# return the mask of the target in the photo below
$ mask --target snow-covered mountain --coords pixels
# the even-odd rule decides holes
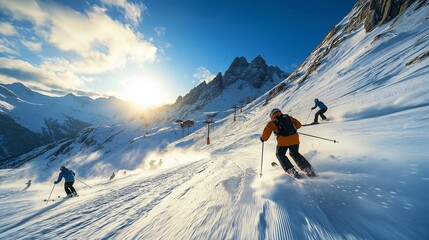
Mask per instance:
[[[39,155],[20,168],[0,170],[0,215],[3,223],[0,227],[0,238],[6,238],[141,239],[421,239],[426,239],[429,233],[427,228],[429,209],[426,203],[429,194],[428,157],[429,69],[429,1],[365,1],[358,2],[350,13],[344,18],[296,71],[280,84],[246,106],[234,122],[231,115],[217,119],[210,130],[211,144],[206,144],[207,128],[202,128],[183,138],[170,123],[127,141],[139,133],[133,130],[147,130],[136,126],[121,132],[118,127],[111,130],[117,138],[109,138],[101,128],[81,133],[79,138],[90,146],[87,151],[70,150],[71,155],[51,162],[48,155]],[[275,161],[275,136],[262,145],[258,137],[268,120],[268,113],[276,106],[304,123],[313,117],[312,108],[316,97],[325,102],[329,108],[327,115],[330,121],[300,129],[300,151],[316,169],[318,177],[314,179],[293,180],[280,171],[271,167],[270,162]],[[60,187],[51,188],[60,164],[66,164],[77,173],[78,178],[93,187],[77,182],[76,187],[81,196],[67,200],[58,200],[46,206],[42,199],[47,198],[53,189],[52,196],[65,195]],[[36,182],[27,192],[13,191],[22,189],[29,178]],[[373,28],[366,28],[366,19],[376,15]],[[114,181],[107,181],[112,171],[118,173]],[[338,144],[303,134],[339,141]],[[373,7],[376,2],[385,10],[378,12]],[[379,16],[387,12],[389,17],[383,22]],[[100,151],[100,145],[108,146],[109,151]],[[399,6],[398,15],[391,14]],[[122,135],[123,143],[116,142]]]
[[[0,160],[21,154],[37,147],[68,138],[74,138],[83,128],[94,125],[112,125],[126,120],[130,117],[125,110],[125,103],[120,100],[113,97],[107,98],[99,98],[94,100],[88,97],[69,94],[62,97],[50,97],[33,91],[20,83],[15,83],[11,84],[0,84],[0,118],[2,122],[0,129]]]
[[[175,119],[200,118],[203,112],[221,112],[232,109],[234,107],[241,107],[260,96],[286,78],[289,75],[277,67],[267,65],[266,61],[259,55],[249,63],[245,57],[236,57],[233,61],[228,69],[224,74],[218,73],[216,77],[208,83],[202,82],[183,97],[180,95],[169,111],[170,117],[166,117],[170,121]]]

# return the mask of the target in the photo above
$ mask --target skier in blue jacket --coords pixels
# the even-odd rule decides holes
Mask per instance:
[[[75,173],[71,170],[67,169],[65,166],[61,166],[60,171],[61,171],[59,175],[57,180],[53,183],[55,184],[59,183],[62,179],[63,177],[65,181],[64,187],[67,194],[67,197],[77,196],[77,193],[74,187],[73,186],[75,180],[74,175],[75,177]]]
[[[315,102],[315,106],[310,109],[313,110],[318,107],[320,108],[319,111],[317,111],[315,115],[314,122],[311,124],[317,124],[318,122],[318,116],[320,115],[323,120],[326,120],[327,118],[324,114],[328,109],[326,105],[321,101],[317,98],[313,101]]]

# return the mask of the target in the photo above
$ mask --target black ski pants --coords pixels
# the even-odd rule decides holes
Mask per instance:
[[[328,119],[327,118],[324,114],[328,109],[329,108],[324,108],[320,109],[320,110],[316,112],[314,120],[314,122],[318,122],[318,117],[320,114],[320,117],[324,120]]]
[[[65,182],[64,186],[65,190],[65,191],[67,194],[68,195],[72,193],[76,193],[76,191],[74,187],[73,188],[74,181],[70,182]]]
[[[295,145],[287,146],[277,146],[276,153],[277,158],[279,161],[282,167],[285,171],[293,167],[293,166],[289,160],[286,156],[286,153],[289,148],[289,154],[295,162],[300,169],[302,170],[307,167],[311,166],[311,164],[306,160],[304,156],[303,156],[298,152],[299,150],[299,144]]]

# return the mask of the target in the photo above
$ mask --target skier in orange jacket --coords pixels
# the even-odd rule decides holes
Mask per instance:
[[[270,114],[270,121],[266,125],[261,135],[260,140],[263,142],[268,140],[273,132],[277,137],[277,142],[276,155],[283,169],[290,175],[296,178],[300,177],[299,173],[295,169],[291,162],[289,160],[286,155],[287,150],[289,149],[289,154],[298,166],[306,175],[311,177],[315,176],[314,170],[309,162],[299,152],[299,136],[296,130],[301,127],[301,123],[296,119],[292,117],[282,113],[280,109],[274,108]]]

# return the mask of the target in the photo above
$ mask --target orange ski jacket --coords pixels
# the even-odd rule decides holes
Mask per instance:
[[[271,121],[268,122],[265,127],[262,133],[261,138],[265,141],[267,141],[270,137],[272,133],[278,134],[279,131],[276,125],[273,120],[278,116],[283,114],[280,112],[275,112],[271,118]],[[277,136],[277,146],[287,146],[296,145],[300,143],[299,140],[299,136],[296,132],[295,134],[287,136]],[[289,116],[293,124],[295,125],[296,129],[298,129],[302,126],[300,122],[296,119],[290,116]]]

